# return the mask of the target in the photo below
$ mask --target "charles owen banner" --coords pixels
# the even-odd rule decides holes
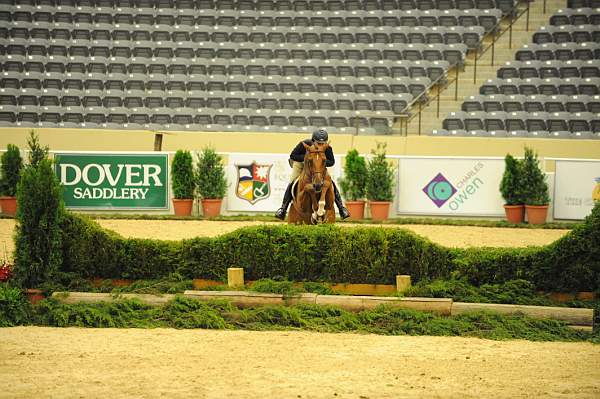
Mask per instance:
[[[92,209],[169,209],[169,203],[168,154],[118,154],[96,153],[55,153],[55,169],[58,177],[63,186],[65,205],[69,208]]]
[[[252,211],[273,212],[279,208],[292,171],[288,161],[290,155],[284,154],[257,154],[235,153],[228,156],[227,176],[228,182],[227,211]],[[339,176],[341,158],[336,157],[336,164],[327,170],[336,181]]]
[[[504,202],[499,191],[499,187],[504,170],[504,159],[476,158],[401,158],[399,162],[399,183],[397,189],[399,213],[416,214],[479,216],[504,216],[503,206]]]
[[[600,201],[600,161],[574,160],[556,160],[554,203],[554,219],[568,219],[579,220],[583,219],[591,213],[595,201]]]

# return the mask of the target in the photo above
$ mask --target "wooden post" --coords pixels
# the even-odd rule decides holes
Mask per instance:
[[[161,150],[162,152],[162,145],[163,135],[160,133],[155,133],[154,147],[154,151],[160,152]]]
[[[228,286],[231,287],[243,287],[244,285],[244,269],[242,268],[229,268],[227,269],[228,281]]]
[[[396,291],[399,292],[403,292],[407,290],[411,285],[411,279],[410,275],[397,275],[396,278]]]

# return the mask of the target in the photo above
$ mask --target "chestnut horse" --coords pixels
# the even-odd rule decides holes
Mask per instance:
[[[333,184],[331,177],[327,172],[325,150],[329,147],[328,143],[321,144],[317,143],[310,145],[303,143],[306,150],[304,161],[304,168],[293,191],[295,195],[289,212],[288,221],[289,224],[312,224],[335,223],[334,197]]]

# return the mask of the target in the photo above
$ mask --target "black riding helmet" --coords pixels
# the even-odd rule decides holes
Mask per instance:
[[[312,141],[322,143],[327,143],[328,141],[328,134],[326,130],[324,129],[318,129],[313,132],[312,137]]]

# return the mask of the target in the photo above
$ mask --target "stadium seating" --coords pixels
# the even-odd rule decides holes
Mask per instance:
[[[512,12],[516,0],[317,0],[313,1],[225,0],[4,0],[0,7],[0,125],[17,126],[99,127],[156,129],[305,131],[317,126],[330,126],[333,132],[359,128],[365,133],[386,133],[390,131],[394,116],[406,112],[415,98],[426,99],[425,94],[434,83],[443,82],[449,68],[462,66],[467,51],[478,48],[485,34],[493,31],[502,17]],[[580,52],[575,59],[589,59],[589,52]],[[585,15],[589,24],[595,23],[595,13]]]
[[[439,136],[526,137],[600,139],[600,32],[598,28],[600,21],[600,2],[591,0],[579,1],[569,1],[570,8],[560,10],[550,17],[550,25],[541,28],[533,34],[533,43],[525,45],[515,53],[515,61],[508,62],[497,70],[497,79],[488,80],[479,88],[479,95],[466,98],[459,112],[450,113],[443,123],[443,128],[432,133]]]

